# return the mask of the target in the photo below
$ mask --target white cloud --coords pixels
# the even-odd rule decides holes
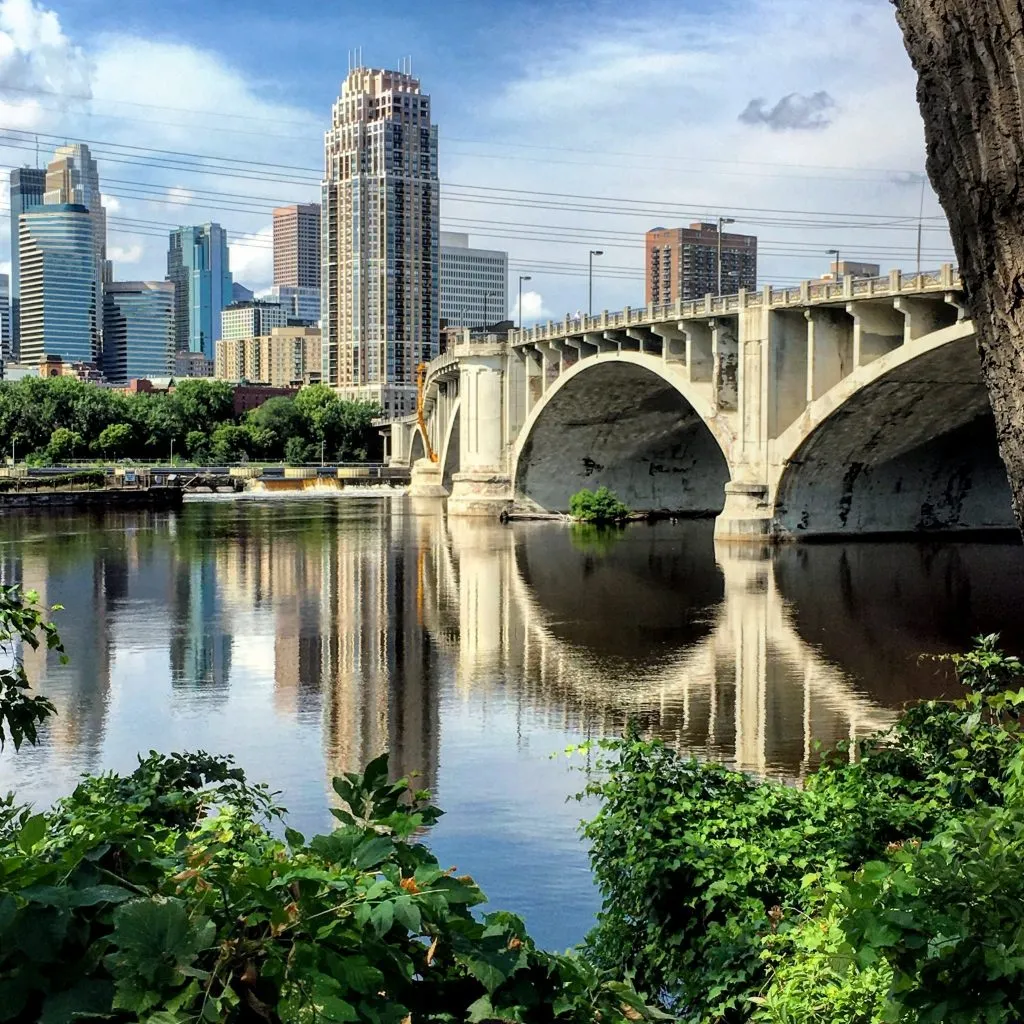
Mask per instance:
[[[167,189],[165,203],[172,206],[186,206],[193,202],[195,197],[193,192],[188,189],[178,186],[173,186]]]
[[[541,293],[534,291],[524,291],[522,295],[522,314],[521,321],[525,326],[552,318],[552,314],[546,309]],[[511,317],[515,323],[520,323],[519,298],[516,294]]]
[[[102,204],[105,210],[109,214],[117,214],[122,208],[120,200],[114,196],[105,193],[102,197]]]
[[[138,264],[143,257],[144,249],[140,241],[135,243],[128,245],[116,245],[108,246],[107,255],[115,263],[115,272],[120,264]]]
[[[268,225],[253,234],[241,236],[236,240],[229,239],[230,265],[234,281],[238,282],[255,291],[268,289],[273,280],[272,226]]]

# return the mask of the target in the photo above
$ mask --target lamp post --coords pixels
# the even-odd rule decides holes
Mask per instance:
[[[722,230],[724,225],[736,223],[734,218],[718,217],[717,240],[717,292],[718,296],[722,296],[723,258],[723,249]]]
[[[834,278],[837,283],[840,281],[840,250],[836,249],[827,249],[827,254],[835,257],[835,263]]]
[[[522,331],[522,288],[523,282],[532,280],[531,275],[519,275],[519,291],[518,314],[518,330]]]
[[[605,254],[600,250],[589,250],[589,257],[588,288],[588,317],[593,317],[593,258],[596,256],[602,256]]]
[[[322,438],[321,443],[321,468],[323,468],[325,464],[325,438]]]
[[[170,440],[170,446],[169,465],[173,466],[173,453],[174,441],[173,436]]]

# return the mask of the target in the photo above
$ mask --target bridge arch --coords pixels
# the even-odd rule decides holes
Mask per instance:
[[[413,430],[410,442],[409,462],[410,466],[415,465],[416,462],[427,457],[427,450],[423,434],[418,424]]]
[[[515,443],[512,459],[516,500],[551,511],[566,511],[571,494],[584,487],[608,486],[636,511],[663,511],[689,515],[717,516],[725,502],[725,485],[730,479],[731,434],[721,417],[717,417],[704,393],[687,380],[685,369],[646,353],[622,352],[581,359],[551,383],[526,420]]]
[[[775,442],[777,473],[774,507],[776,532],[782,536],[801,537],[1013,528],[1013,519],[1009,487],[999,454],[987,392],[982,381],[972,325],[968,320],[909,342],[854,371],[815,402]]]
[[[439,454],[442,484],[450,494],[454,474],[459,472],[460,462],[461,398],[455,401],[448,421],[445,427],[441,450]]]

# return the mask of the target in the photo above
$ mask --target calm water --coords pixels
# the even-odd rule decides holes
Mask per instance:
[[[523,913],[540,942],[562,948],[582,938],[598,904],[575,828],[582,808],[566,799],[583,781],[559,751],[583,738],[617,734],[629,715],[680,748],[783,777],[796,777],[814,762],[815,741],[827,742],[883,727],[903,702],[949,690],[947,673],[918,654],[956,649],[980,631],[1001,631],[1008,647],[1024,649],[1024,548],[999,543],[818,545],[783,548],[772,556],[715,549],[710,523],[638,525],[604,539],[554,523],[447,522],[440,503],[390,499],[277,499],[191,503],[180,513],[0,519],[0,574],[66,606],[57,619],[72,659],[69,666],[29,651],[28,669],[61,711],[39,748],[0,757],[0,787],[42,804],[69,790],[80,773],[108,768],[130,770],[140,749],[233,752],[249,773],[281,790],[293,824],[308,834],[329,828],[329,778],[389,749],[398,771],[418,771],[447,812],[431,840],[442,860],[475,874],[496,905]]]

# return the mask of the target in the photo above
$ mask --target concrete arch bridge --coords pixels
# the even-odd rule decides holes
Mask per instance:
[[[428,365],[424,381],[422,426],[415,416],[391,425],[391,462],[412,465],[413,495],[448,495],[450,515],[495,514],[504,507],[564,512],[574,491],[607,484],[634,510],[716,518],[716,536],[722,539],[792,538],[837,535],[1012,529],[1011,503],[970,320],[966,319],[959,276],[948,264],[936,272],[802,285],[551,322],[498,338],[464,339]]]

